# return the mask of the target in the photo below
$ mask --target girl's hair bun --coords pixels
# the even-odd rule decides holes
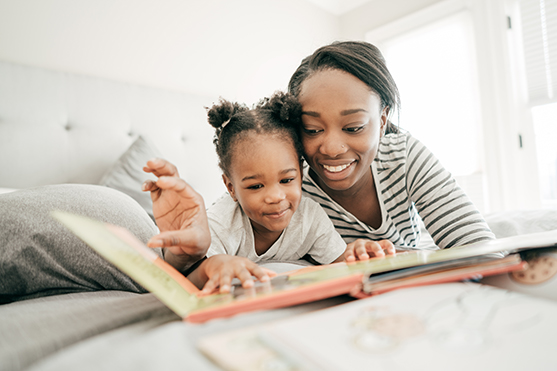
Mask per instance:
[[[234,115],[237,113],[249,110],[247,106],[234,102],[227,101],[220,97],[219,104],[214,105],[208,109],[207,113],[208,117],[208,121],[210,125],[217,129],[221,129],[229,123]]]
[[[296,124],[300,122],[302,109],[300,104],[293,94],[277,91],[269,98],[264,99],[259,103],[258,108],[270,110],[273,115],[281,121]]]
[[[248,137],[249,133],[280,135],[291,140],[298,156],[301,160],[303,151],[299,134],[301,118],[301,106],[291,93],[277,92],[269,98],[265,98],[252,108],[248,108],[245,104],[231,102],[220,98],[220,102],[207,110],[209,124],[216,129],[213,140],[219,160],[219,165],[225,175],[229,176],[235,144],[239,139]]]

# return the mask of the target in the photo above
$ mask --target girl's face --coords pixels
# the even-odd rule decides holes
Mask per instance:
[[[251,220],[255,232],[264,233],[281,233],[288,225],[301,200],[301,186],[302,178],[299,160],[292,142],[278,135],[264,134],[251,134],[234,145],[230,172],[230,178],[223,174],[223,179],[228,190],[233,199],[239,202],[243,210]]]
[[[302,119],[303,123],[302,138],[306,161],[319,178],[318,182],[325,190],[342,191],[354,190],[372,180],[370,165],[376,156],[382,130],[387,121],[388,109],[382,109],[379,96],[364,83],[353,75],[340,70],[332,69],[317,72],[302,83],[299,98],[302,108]]]

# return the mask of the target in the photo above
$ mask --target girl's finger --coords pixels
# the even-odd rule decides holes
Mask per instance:
[[[256,265],[256,267],[259,271],[259,269],[263,271],[271,278],[277,276],[277,273],[274,271],[266,268],[260,267]],[[259,277],[257,274],[254,276]]]
[[[176,231],[166,231],[154,236],[147,242],[147,246],[151,248],[155,248],[159,247],[164,248],[173,248],[173,253],[180,255],[180,251],[183,254],[193,254],[197,251],[198,237],[195,233],[195,231],[189,230],[178,230]]]
[[[229,293],[231,289],[231,286],[232,276],[230,273],[226,272],[221,272],[219,283],[219,292],[222,293]]]
[[[151,180],[146,180],[142,185],[142,190],[145,191],[155,191],[159,189],[155,181]]]
[[[216,274],[208,280],[205,284],[203,288],[200,293],[203,296],[211,294],[217,287],[218,285],[219,280],[219,276],[220,275]]]
[[[176,167],[171,163],[166,160],[159,158],[154,158],[146,162],[148,163],[144,168],[144,170],[147,169],[152,173],[159,177],[162,176],[172,176],[179,177],[178,171]]]
[[[239,279],[242,284],[242,287],[247,288],[253,287],[254,286],[254,282],[252,278],[252,276],[249,270],[244,266],[241,266],[236,268],[235,273],[236,277]]]
[[[156,182],[156,186],[161,189],[166,190],[171,190],[177,192],[182,197],[196,200],[197,202],[201,202],[202,198],[186,181],[181,178],[173,176],[161,176]]]

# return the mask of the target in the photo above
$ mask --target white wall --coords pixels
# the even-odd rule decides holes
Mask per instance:
[[[363,5],[342,15],[339,20],[340,22],[340,38],[348,40],[353,39],[364,40],[366,32],[391,22],[422,9],[433,4],[437,3],[442,0],[371,0]]]
[[[289,78],[301,59],[318,47],[337,39],[340,25],[336,17],[308,2],[295,0],[33,0],[0,0],[0,60],[101,77],[127,82],[243,101],[250,104],[278,89],[285,89]]]

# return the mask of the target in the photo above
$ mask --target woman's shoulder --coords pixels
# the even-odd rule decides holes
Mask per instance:
[[[391,133],[383,135],[379,143],[378,151],[375,159],[378,169],[390,168],[406,160],[408,146],[412,139],[412,137],[409,132],[400,130],[398,133]]]
[[[376,159],[378,169],[385,168],[391,168],[401,163],[406,162],[408,158],[410,158],[416,154],[427,150],[424,144],[414,137],[410,132],[399,129],[399,133],[390,133],[385,135],[381,138]]]

